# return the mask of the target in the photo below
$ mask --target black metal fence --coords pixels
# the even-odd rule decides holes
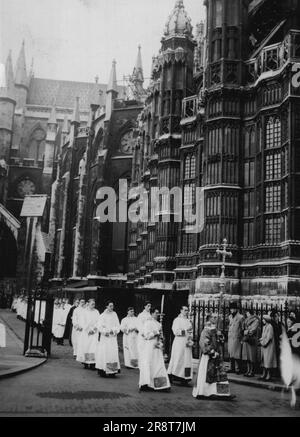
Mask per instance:
[[[199,344],[200,336],[205,324],[206,315],[210,313],[217,313],[219,316],[219,328],[223,333],[225,340],[223,354],[225,359],[228,359],[227,344],[229,321],[230,310],[229,308],[230,302],[224,302],[220,305],[218,301],[200,300],[196,300],[190,306],[190,317],[193,327],[193,338],[194,342],[193,355],[194,358],[198,359],[200,354],[200,348]],[[248,309],[252,309],[254,312],[260,319],[262,330],[263,324],[263,315],[267,314],[274,309],[278,312],[281,323],[286,326],[287,317],[291,311],[295,311],[296,315],[300,315],[300,307],[294,306],[291,307],[287,302],[279,305],[270,303],[259,303],[247,302],[243,303],[239,302],[237,303],[240,313],[245,314]]]
[[[26,321],[23,355],[27,354],[28,352],[36,350],[45,353],[49,356],[51,352],[51,336],[53,312],[53,306],[54,304],[53,297],[47,295],[47,293],[40,290],[34,290],[28,297],[28,301]]]

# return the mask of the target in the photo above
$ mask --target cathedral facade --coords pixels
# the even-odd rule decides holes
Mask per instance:
[[[299,121],[299,88],[292,85],[293,65],[299,61],[300,26],[300,2],[220,0],[206,0],[206,24],[199,24],[194,35],[182,1],[178,1],[167,23],[159,56],[153,59],[152,79],[146,104],[142,114],[143,126],[140,132],[141,140],[135,150],[139,165],[133,168],[133,183],[145,183],[150,190],[151,185],[182,188],[183,211],[193,213],[196,209],[196,187],[203,187],[204,226],[197,233],[191,232],[188,221],[164,223],[164,194],[159,200],[159,222],[133,225],[130,231],[129,279],[136,287],[149,287],[182,291],[186,290],[195,297],[212,296],[220,291],[221,258],[217,251],[223,240],[227,240],[232,257],[226,260],[226,293],[241,296],[277,296],[300,295],[300,271],[298,169]]]
[[[55,291],[57,287],[67,291],[98,290],[102,287],[125,290],[146,295],[165,292],[194,297],[213,296],[219,293],[222,262],[217,250],[225,238],[233,257],[226,259],[226,293],[230,295],[279,297],[300,295],[300,154],[300,86],[293,80],[296,64],[300,63],[300,3],[296,0],[205,0],[206,20],[193,27],[182,0],[177,0],[165,27],[158,55],[153,57],[150,85],[145,91],[140,48],[128,88],[117,87],[116,64],[114,60],[108,85],[68,82],[37,79],[26,71],[24,45],[21,51],[14,75],[9,55],[6,67],[6,83],[0,90],[0,178],[1,256],[6,266],[1,272],[2,282],[18,277],[22,286],[22,262],[16,259],[25,243],[24,221],[18,216],[25,194],[48,194],[48,204],[37,235],[35,262],[39,265],[39,280]],[[123,194],[118,191],[120,179],[127,181],[129,188],[144,187],[149,194],[152,189],[161,190],[156,204],[149,202],[149,220],[133,223],[117,220],[113,223],[101,223],[101,187],[111,187],[116,194],[116,211]],[[177,220],[173,200],[167,197],[163,189],[181,188],[182,221]],[[199,201],[204,218],[202,226],[197,230],[188,219],[196,213]]]

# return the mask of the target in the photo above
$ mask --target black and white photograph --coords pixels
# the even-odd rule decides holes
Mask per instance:
[[[204,418],[300,417],[300,0],[0,0],[0,417],[98,418],[97,432],[121,432],[133,435],[143,432],[197,434]]]

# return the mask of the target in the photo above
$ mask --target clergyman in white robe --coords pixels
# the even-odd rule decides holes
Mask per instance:
[[[192,377],[192,345],[193,345],[191,336],[192,334],[192,325],[188,317],[188,307],[183,306],[180,315],[173,320],[172,330],[175,337],[173,342],[171,356],[168,368],[168,373],[172,379],[177,379],[183,382],[191,381]]]
[[[113,303],[109,303],[105,311],[100,316],[97,326],[100,335],[100,339],[97,346],[96,357],[96,367],[98,370],[99,375],[103,376],[110,375],[114,375],[120,372],[120,366],[117,336],[120,331],[120,323],[117,314],[113,310]]]
[[[65,326],[65,319],[63,310],[60,305],[60,304],[56,303],[54,306],[52,324],[52,333],[58,344],[61,344],[63,338]]]
[[[137,348],[138,328],[138,322],[137,317],[134,316],[134,309],[129,307],[127,317],[123,318],[121,322],[121,330],[123,333],[123,349],[124,361],[125,367],[132,368],[138,368],[138,352]]]
[[[151,308],[151,304],[148,302],[145,303],[144,310],[138,315],[137,320],[138,324],[138,328],[139,334],[138,332],[137,345],[138,355],[142,355],[145,346],[145,342],[143,337],[141,334],[145,322],[152,319],[152,317],[150,312]]]
[[[80,313],[80,325],[82,329],[78,343],[77,354],[76,360],[84,364],[84,367],[93,369],[96,362],[96,352],[98,337],[98,333],[97,326],[100,315],[97,309],[95,309],[95,301],[90,299],[88,307]]]
[[[77,355],[78,342],[80,334],[80,331],[81,333],[83,328],[83,324],[81,321],[83,317],[82,315],[85,310],[86,309],[84,307],[85,303],[84,299],[81,299],[78,307],[74,309],[72,316],[72,323],[73,327],[72,331],[71,340],[73,347],[73,356],[76,357]]]
[[[160,311],[156,310],[154,311],[152,316],[152,320],[147,320],[144,324],[141,333],[144,339],[145,344],[143,349],[143,353],[139,356],[139,370],[140,368],[139,386],[140,390],[170,390],[170,383],[164,361],[162,346],[160,339],[160,335],[162,327],[160,323],[156,320]]]

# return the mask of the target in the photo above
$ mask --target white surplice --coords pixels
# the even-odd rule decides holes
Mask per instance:
[[[138,368],[138,352],[137,348],[138,328],[138,320],[136,316],[131,317],[127,317],[123,318],[121,322],[121,330],[123,333],[123,343],[124,363],[126,367],[133,368]]]
[[[17,299],[16,308],[17,316],[19,316],[20,317],[22,313],[22,298],[20,297],[18,298]]]
[[[98,334],[97,325],[100,315],[98,311],[99,310],[87,308],[80,313],[79,321],[81,332],[78,339],[77,350],[77,355],[76,360],[82,363],[87,364],[95,364],[96,360],[96,350],[98,338]]]
[[[144,323],[141,333],[144,339],[143,353],[139,357],[139,367],[140,371],[139,384],[139,388],[146,385],[155,390],[161,390],[170,388],[170,383],[164,361],[162,348],[158,346],[160,345],[159,336],[162,328],[161,324],[152,318]]]
[[[119,354],[118,349],[117,336],[120,331],[120,325],[119,320],[117,315],[113,310],[112,312],[105,310],[100,316],[97,326],[98,330],[100,333],[100,340],[98,343],[96,353],[96,368],[103,371],[107,374],[115,374],[119,372],[120,368]]]
[[[73,347],[73,356],[77,356],[78,343],[81,331],[79,330],[83,329],[83,313],[86,309],[83,307],[78,307],[74,309],[72,316],[72,323],[73,327],[72,332],[71,339]]]
[[[168,369],[168,374],[186,380],[192,380],[192,350],[191,343],[189,346],[189,340],[191,336],[192,332],[192,325],[189,319],[180,315],[173,320],[172,330],[175,337],[173,342],[171,356]]]
[[[152,317],[150,313],[145,310],[144,310],[138,315],[137,319],[138,325],[138,332],[139,330],[137,341],[137,346],[138,356],[142,355],[145,345],[144,339],[142,335],[141,334],[144,324],[147,321],[152,320]]]
[[[52,333],[54,337],[58,339],[63,338],[65,326],[65,320],[64,313],[62,309],[63,308],[57,307],[55,306],[53,311],[52,328]]]

